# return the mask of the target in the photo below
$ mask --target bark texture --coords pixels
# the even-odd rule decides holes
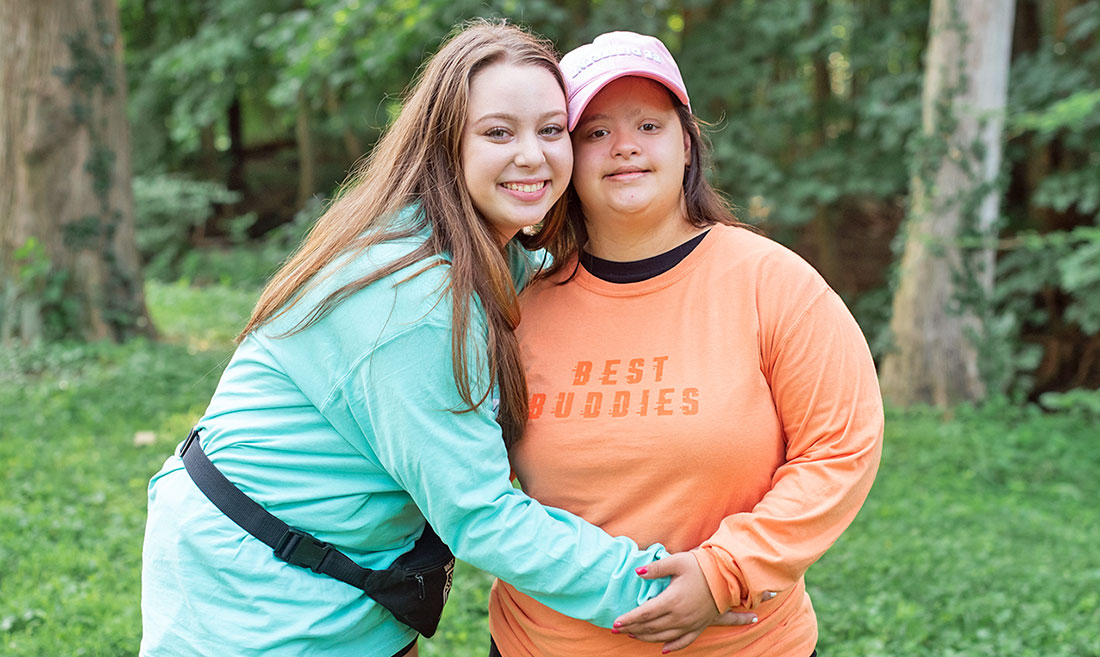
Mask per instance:
[[[126,88],[122,65],[117,6],[113,0],[89,0],[74,3],[67,0],[0,0],[0,219],[0,338],[37,340],[50,330],[88,339],[120,339],[151,331],[144,304],[139,260],[135,244],[131,180],[129,128],[125,111]]]
[[[927,153],[935,153],[931,166],[919,169],[912,182],[910,211],[891,326],[896,347],[884,360],[881,378],[884,397],[901,406],[921,402],[945,407],[961,401],[982,399],[987,394],[979,369],[977,337],[981,335],[979,318],[966,306],[959,307],[960,285],[978,285],[988,293],[992,288],[993,247],[960,246],[960,236],[993,237],[1001,197],[992,184],[1001,166],[1003,115],[1006,98],[1015,0],[933,0],[922,104],[922,125]],[[964,271],[964,258],[969,259],[970,271],[977,272],[976,280],[960,284],[960,273]]]

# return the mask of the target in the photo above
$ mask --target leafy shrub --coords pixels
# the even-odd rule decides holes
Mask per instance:
[[[25,323],[36,321],[40,318],[43,324],[41,334],[48,339],[59,339],[73,333],[80,324],[81,307],[78,300],[66,292],[70,273],[66,270],[53,268],[43,245],[34,237],[30,237],[12,253],[15,265],[14,275],[4,279],[0,285],[0,342],[7,342],[16,335],[36,335],[39,331]]]
[[[1069,415],[1093,422],[1100,421],[1100,390],[1075,389],[1063,393],[1049,392],[1042,394],[1039,399],[1041,405],[1048,410],[1065,413]]]
[[[1003,364],[998,378],[988,382],[994,391],[1011,392],[1010,388],[1025,390],[1031,383],[1026,374],[1038,365],[1041,354],[1040,346],[1021,342],[1020,335],[1024,332],[1044,332],[1056,324],[1074,325],[1086,336],[1100,334],[1100,227],[1082,226],[1068,231],[1055,231],[1043,235],[1031,232],[1016,236],[1015,248],[1003,255],[998,264],[998,276],[992,302],[996,311],[990,326],[999,349],[1003,352],[997,360]],[[1055,307],[1060,315],[1052,318],[1050,304],[1039,304],[1036,300],[1045,295],[1057,297],[1060,301]]]
[[[189,250],[181,256],[173,271],[171,280],[182,279],[194,284],[203,285],[214,283],[249,288],[255,288],[263,285],[301,242],[323,208],[323,201],[315,198],[310,200],[303,209],[296,213],[292,221],[279,226],[258,239],[247,241],[243,234],[238,235],[229,246]],[[238,225],[246,228],[244,221]]]
[[[214,214],[216,204],[235,203],[241,195],[226,188],[223,184],[206,181],[195,181],[176,175],[135,176],[133,183],[135,210],[135,238],[146,269],[147,276],[160,279],[173,278],[172,271],[179,259],[190,247],[190,239],[194,229],[208,221]]]

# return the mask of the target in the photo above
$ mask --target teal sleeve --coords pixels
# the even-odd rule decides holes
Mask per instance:
[[[517,240],[513,240],[506,246],[506,253],[516,292],[522,291],[539,272],[550,268],[552,261],[551,255],[544,248],[532,251],[525,249]]]
[[[662,591],[668,580],[642,580],[633,570],[668,554],[660,544],[643,551],[628,537],[612,538],[602,530],[565,511],[543,506],[512,486],[507,455],[489,399],[473,410],[457,413],[450,410],[465,408],[457,390],[451,362],[451,332],[449,327],[422,323],[378,346],[350,376],[333,402],[348,405],[344,409],[359,425],[380,463],[408,494],[457,557],[504,580],[561,613],[609,628],[614,619]],[[484,364],[471,363],[474,388],[486,378]],[[482,337],[479,348],[468,352],[484,359],[485,345]]]

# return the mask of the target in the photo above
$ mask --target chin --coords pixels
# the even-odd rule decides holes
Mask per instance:
[[[609,204],[608,208],[611,213],[619,215],[634,215],[645,211],[648,206],[648,204],[631,202],[632,203],[617,203]]]

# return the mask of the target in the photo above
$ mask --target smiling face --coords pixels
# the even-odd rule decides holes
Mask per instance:
[[[497,63],[479,71],[471,80],[468,114],[462,137],[461,156],[465,184],[475,206],[505,243],[521,229],[540,222],[568,186],[573,160],[571,146],[565,130],[567,118],[565,96],[555,77],[546,69],[538,66]]]
[[[685,221],[682,185],[689,152],[688,138],[680,123],[668,91],[660,83],[641,77],[624,77],[611,82],[595,96],[585,109],[572,136],[575,158],[574,183],[587,222],[598,228],[604,222],[621,223],[628,220],[638,226],[658,228],[666,221]]]

